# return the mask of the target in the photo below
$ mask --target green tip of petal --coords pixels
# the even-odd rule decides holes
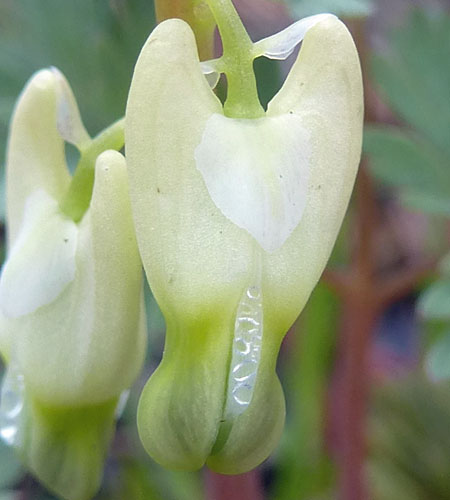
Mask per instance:
[[[82,407],[53,407],[42,404],[28,393],[23,384],[23,378],[16,370],[16,366],[10,366],[7,371],[1,393],[0,416],[0,438],[13,447],[25,465],[29,468],[33,475],[51,491],[65,500],[90,500],[100,487],[103,474],[103,466],[113,432],[117,399],[102,404]]]

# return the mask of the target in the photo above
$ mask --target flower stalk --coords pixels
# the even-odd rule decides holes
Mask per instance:
[[[182,19],[190,25],[195,35],[199,52],[200,61],[214,58],[214,36],[216,25],[215,20],[206,1],[204,0],[155,0],[156,19],[158,23],[162,22],[167,19],[176,18]]]
[[[61,211],[75,222],[79,222],[88,208],[91,199],[95,176],[95,163],[97,158],[103,151],[110,150],[120,151],[123,147],[125,142],[124,133],[124,118],[118,120],[104,130],[96,137],[81,151],[80,159],[69,187],[65,195],[60,204]]]

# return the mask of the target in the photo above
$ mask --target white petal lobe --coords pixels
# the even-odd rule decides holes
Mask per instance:
[[[207,122],[200,145],[196,148],[195,155],[197,169],[201,172],[211,198],[224,215],[238,226],[248,231],[266,252],[274,252],[280,248],[300,222],[306,203],[308,184],[310,156],[309,134],[299,116],[291,114],[249,120],[228,118],[214,113]]]
[[[37,309],[55,300],[69,283],[74,279],[76,269],[75,256],[77,242],[78,228],[74,222],[61,216],[57,202],[42,190],[38,190],[31,195],[26,202],[22,227],[3,268],[0,280],[0,308],[6,317],[15,318],[32,313]]]
[[[223,68],[221,66],[221,58],[215,59],[203,62],[200,63],[201,70],[208,82],[211,88],[215,88],[217,85],[220,78],[220,74],[223,72]]]
[[[56,68],[52,68],[51,70],[56,79],[57,113],[57,128],[62,138],[66,141],[72,144],[81,150],[88,146],[91,140],[82,122],[79,110],[73,93],[67,81],[62,73]]]
[[[299,20],[280,32],[254,43],[255,57],[264,56],[271,59],[283,60],[290,56],[295,48],[303,39],[307,31],[315,25],[323,20],[332,17],[336,17],[331,14],[320,14],[308,17]]]

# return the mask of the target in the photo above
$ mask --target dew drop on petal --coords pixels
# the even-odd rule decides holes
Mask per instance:
[[[21,431],[21,423],[23,416],[25,401],[25,392],[23,375],[18,370],[16,363],[13,360],[8,367],[5,377],[4,377],[0,394],[0,437],[8,446],[20,446]]]
[[[253,285],[244,291],[237,309],[232,350],[232,357],[229,372],[227,398],[225,412],[225,418],[234,419],[245,411],[251,402],[255,386],[260,361],[263,330],[263,315],[262,296],[260,286],[261,277],[259,272],[257,278],[258,285]]]

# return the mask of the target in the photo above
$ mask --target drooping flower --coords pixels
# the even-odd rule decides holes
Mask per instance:
[[[132,205],[139,247],[149,283],[166,319],[167,335],[163,360],[146,385],[139,404],[138,427],[142,441],[149,454],[162,465],[177,469],[197,469],[205,463],[220,473],[240,473],[255,467],[271,453],[280,438],[285,414],[285,401],[275,369],[278,350],[284,335],[303,308],[330,255],[350,197],[360,157],[363,107],[360,67],[354,43],[346,27],[331,14],[307,18],[276,35],[253,44],[243,30],[229,1],[209,1],[223,39],[224,53],[220,59],[200,64],[193,34],[188,25],[180,20],[168,20],[156,27],[143,48],[136,66],[128,101],[125,130]],[[252,64],[255,57],[286,58],[304,37],[302,49],[285,83],[265,112],[259,104]],[[219,72],[227,74],[228,95],[224,107],[212,91],[203,73],[215,84]]]
[[[91,155],[99,149],[98,141],[91,140],[82,124],[73,94],[63,75],[57,69],[48,69],[34,75],[19,98],[11,123],[7,157],[7,209],[8,255],[0,277],[0,351],[8,366],[1,394],[0,411],[0,436],[15,448],[31,471],[49,488],[65,499],[82,500],[92,497],[100,484],[105,456],[113,430],[116,408],[121,395],[133,382],[142,364],[146,340],[145,315],[141,300],[142,286],[141,266],[132,223],[125,158],[117,151],[104,151],[96,159]],[[89,158],[92,162],[84,176],[92,175],[93,190],[79,195],[90,200],[80,220],[73,220],[62,208],[71,188],[71,177],[66,165],[64,140],[80,149],[81,158]]]

